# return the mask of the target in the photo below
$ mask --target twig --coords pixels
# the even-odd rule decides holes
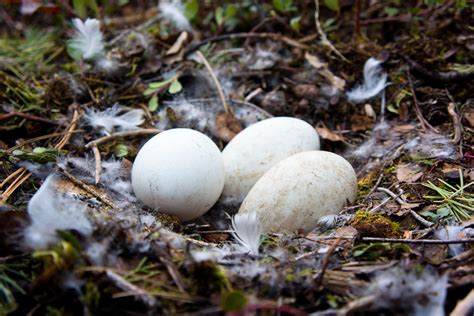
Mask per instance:
[[[417,213],[415,211],[411,210],[410,209],[410,214],[419,222],[426,227],[431,227],[435,224],[425,219]]]
[[[0,189],[5,185],[13,178],[23,171],[25,169],[22,167],[18,169],[11,174],[6,178],[5,178],[0,185]]]
[[[464,316],[471,315],[474,310],[474,290],[470,290],[472,291],[463,299],[459,301],[453,311],[451,312],[450,316]]]
[[[448,112],[452,118],[455,134],[454,133],[453,143],[457,144],[458,143],[460,142],[461,138],[461,125],[458,114],[456,113],[455,108],[455,104],[451,102],[448,106]]]
[[[184,59],[196,51],[201,47],[209,43],[236,39],[241,38],[265,38],[277,41],[280,41],[290,46],[302,49],[308,49],[310,47],[297,41],[277,33],[252,33],[237,33],[227,34],[211,37],[194,44],[184,52],[183,57]]]
[[[100,152],[97,146],[93,146],[92,149],[94,154],[95,164],[95,182],[96,186],[100,181],[101,169],[101,157]]]
[[[342,239],[341,237],[338,237],[335,241],[329,248],[323,260],[321,270],[316,279],[315,286],[316,289],[320,289],[321,285],[322,284],[325,272],[329,264],[329,259],[332,254]]]
[[[59,136],[62,136],[68,133],[72,134],[75,133],[81,132],[81,130],[77,130],[71,132],[67,131],[49,134],[40,136],[30,139],[24,141],[6,150],[6,151],[10,153],[17,149],[22,147],[28,144],[36,142],[42,140],[52,138]]]
[[[196,53],[204,64],[216,86],[218,94],[221,100],[223,106],[226,113],[231,113],[232,115],[232,112],[228,105],[226,101],[224,92],[222,87],[213,70],[211,66],[203,54],[199,51],[196,52]]]
[[[140,129],[129,131],[119,132],[109,135],[100,138],[90,142],[85,145],[85,148],[88,149],[106,142],[119,138],[132,136],[149,135],[154,135],[159,133],[163,131],[159,129],[149,128],[151,129]]]
[[[314,13],[315,18],[315,22],[317,33],[319,34],[320,38],[320,43],[325,46],[326,46],[339,57],[343,60],[347,62],[349,62],[334,46],[327,38],[326,34],[325,34],[319,21],[319,10],[320,12],[319,0],[314,0],[315,4],[315,15]]]
[[[416,244],[470,244],[474,243],[474,238],[459,239],[451,240],[444,240],[422,239],[404,239],[390,238],[368,237],[362,237],[359,241],[366,242],[378,242],[393,243]],[[353,240],[355,237],[335,236],[321,236],[323,237],[313,238],[303,237],[304,239],[315,242],[338,239],[339,238],[345,240]]]
[[[377,295],[369,295],[371,296],[367,296],[354,300],[350,301],[345,307],[337,311],[337,316],[341,316],[352,315],[352,313],[371,305],[380,297]]]
[[[379,187],[375,190],[386,193],[387,194],[392,197],[395,201],[401,205],[405,204],[405,201],[404,201],[399,197],[404,193],[402,192],[398,194],[398,195],[386,188],[382,187]]]
[[[123,277],[107,268],[106,273],[107,277],[119,288],[125,291],[131,292],[135,295],[139,297],[141,301],[150,307],[155,307],[158,303],[154,297],[144,290],[134,285],[123,278]]]
[[[55,147],[57,149],[62,149],[69,141],[71,137],[73,132],[75,129],[80,118],[80,115],[76,108],[74,111],[74,112],[72,120],[69,127],[67,129],[66,133],[61,140]]]
[[[390,197],[388,197],[379,204],[368,211],[367,212],[371,214],[374,213],[380,208],[389,202],[392,198]]]
[[[60,168],[59,171],[66,176],[69,180],[88,193],[95,197],[100,201],[106,205],[113,209],[120,210],[122,210],[117,206],[109,199],[98,192],[94,188],[78,179],[66,170]]]
[[[420,109],[418,99],[417,99],[414,87],[410,73],[410,71],[408,68],[407,72],[407,76],[411,90],[415,107],[415,111],[418,119],[419,120],[423,130],[426,131],[427,126],[432,130],[437,133],[439,132],[427,122],[424,118]]]
[[[383,175],[383,171],[379,176],[375,184],[368,194],[367,194],[363,200],[363,202],[367,201],[370,195],[374,192],[375,192],[375,191],[381,182],[383,178],[384,174]]]
[[[404,54],[400,54],[408,63],[411,69],[413,70],[423,78],[431,81],[445,83],[451,83],[455,81],[465,81],[474,79],[474,71],[454,72],[456,71],[444,72],[436,72],[429,70],[412,59]]]
[[[354,34],[356,37],[360,36],[360,23],[361,5],[361,0],[356,0],[355,6],[354,17]]]
[[[26,113],[20,112],[12,112],[0,115],[0,121],[8,119],[12,117],[21,117],[32,121],[36,121],[53,125],[61,125],[57,123],[57,122],[37,116]]]

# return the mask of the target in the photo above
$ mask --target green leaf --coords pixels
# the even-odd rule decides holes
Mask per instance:
[[[32,152],[25,151],[21,150],[13,150],[12,155],[16,158],[23,160],[30,161],[39,163],[43,163],[52,162],[56,161],[58,155],[66,153],[66,151],[53,148],[36,147]]]
[[[224,9],[220,6],[215,9],[215,20],[218,26],[221,26],[224,21]]]
[[[144,96],[148,96],[153,94],[157,92],[160,89],[156,89],[148,87],[143,93]]]
[[[324,0],[324,3],[330,10],[338,12],[340,11],[340,7],[339,0]]]
[[[301,28],[301,23],[300,25],[301,17],[302,16],[297,16],[299,17],[295,17],[290,20],[290,25],[291,27],[294,31],[299,32]]]
[[[273,7],[278,11],[282,13],[285,13],[294,10],[293,4],[293,0],[273,0],[272,3]]]
[[[123,144],[118,144],[115,148],[115,156],[118,157],[118,158],[127,156],[128,152],[128,148]]]
[[[184,7],[184,14],[187,19],[190,20],[194,19],[199,11],[199,1],[197,0],[189,0],[185,2]]]
[[[244,293],[238,290],[235,290],[224,293],[221,299],[221,306],[222,308],[225,312],[238,311],[243,309],[247,303],[247,298]]]
[[[156,111],[158,107],[158,97],[157,95],[153,95],[151,99],[149,100],[148,105],[148,109],[152,112]]]
[[[182,89],[183,88],[181,83],[176,79],[176,80],[172,82],[168,89],[168,92],[171,94],[175,94],[181,91]]]
[[[384,11],[387,15],[391,17],[397,15],[399,13],[399,9],[392,7],[384,7]]]

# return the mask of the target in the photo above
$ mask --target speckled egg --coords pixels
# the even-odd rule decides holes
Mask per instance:
[[[320,145],[318,135],[314,128],[309,124],[299,119],[288,117],[277,117],[264,120],[248,127],[235,136],[223,151],[223,155],[226,177],[223,195],[223,199],[239,202],[243,200],[249,191],[262,175],[278,162],[294,154],[305,151],[318,150]]]
[[[316,227],[318,219],[325,215],[336,214],[346,205],[354,201],[357,193],[357,179],[353,167],[342,157],[333,153],[324,151],[309,151],[296,154],[279,162],[263,175],[253,187],[241,205],[238,213],[256,212],[265,232],[281,233],[286,232],[295,232],[300,229],[306,232],[310,231]]]

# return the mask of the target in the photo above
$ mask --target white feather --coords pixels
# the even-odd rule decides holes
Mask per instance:
[[[140,109],[136,109],[120,114],[124,110],[117,104],[103,111],[99,111],[94,109],[86,111],[84,117],[86,124],[97,130],[101,131],[103,134],[108,135],[114,131],[124,131],[137,129],[144,121],[144,111]]]
[[[104,48],[103,35],[100,29],[100,24],[99,20],[89,18],[84,22],[78,18],[74,18],[72,22],[75,28],[76,33],[70,42],[70,47],[80,52],[82,57],[85,59],[93,59],[100,56],[104,54]]]
[[[164,1],[160,3],[159,8],[160,13],[163,17],[174,25],[177,29],[182,30],[191,30],[191,26],[189,22],[184,13],[184,7],[180,0],[173,0],[171,1]]]
[[[439,275],[432,269],[426,268],[422,271],[410,270],[403,269],[399,267],[395,267],[378,274],[372,281],[365,294],[378,296],[374,303],[374,307],[389,310],[395,314],[399,314],[419,316],[430,315],[439,316],[444,315],[444,305],[448,283],[448,278],[447,274]]]
[[[31,225],[25,230],[25,239],[28,245],[35,249],[44,248],[57,241],[56,230],[74,229],[84,235],[90,235],[92,231],[92,226],[86,215],[87,205],[84,203],[57,191],[57,180],[54,175],[50,175],[39,189],[30,200],[28,206],[28,212],[31,219]]]
[[[463,239],[463,227],[461,226],[447,225],[449,226],[442,227],[435,231],[434,235],[437,239],[442,240],[450,240]],[[449,251],[448,251],[451,256],[455,256],[458,255],[463,252],[465,248],[463,244],[453,244],[449,245]]]
[[[232,227],[233,231],[232,234],[235,238],[245,250],[254,255],[258,255],[259,251],[259,247],[261,243],[261,237],[263,230],[262,226],[255,212],[250,212],[252,213],[237,214],[232,217]]]
[[[359,103],[369,99],[379,94],[387,85],[387,74],[384,72],[382,67],[380,66],[382,62],[374,58],[369,58],[366,62],[364,66],[363,73],[364,80],[362,84],[352,89],[351,91],[347,92],[347,96],[350,101],[357,103]]]

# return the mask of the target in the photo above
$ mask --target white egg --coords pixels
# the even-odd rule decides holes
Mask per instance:
[[[340,156],[326,151],[309,151],[296,154],[279,162],[261,177],[248,194],[240,208],[239,213],[255,212],[260,220],[265,232],[294,232],[301,229],[307,232],[315,228],[319,218],[326,215],[337,214],[347,203],[355,200],[357,192],[357,180],[355,172],[350,163]]]
[[[199,132],[189,129],[180,128],[165,131],[151,138],[140,150],[134,162],[132,172],[132,185],[134,193],[141,202],[164,213],[175,215],[182,220],[188,220],[196,218],[208,211],[215,203],[221,194],[224,185],[225,177],[224,167],[221,152],[211,139]]]
[[[319,136],[313,127],[309,124],[299,119],[288,117],[277,117],[261,121],[248,127],[235,136],[223,151],[223,155],[226,174],[226,179],[223,194],[223,198],[238,202],[242,201],[250,190],[260,177],[274,165],[280,161],[294,154],[305,151],[315,150],[319,150]]]

